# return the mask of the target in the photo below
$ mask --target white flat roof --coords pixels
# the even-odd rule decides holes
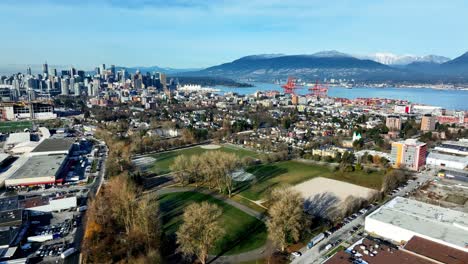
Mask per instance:
[[[30,141],[30,133],[28,132],[20,132],[18,133],[11,133],[7,139],[5,144],[8,145],[21,143]]]
[[[464,147],[468,147],[468,141],[464,141],[464,140],[462,141],[444,141],[441,143],[441,147],[445,147],[442,145],[450,145]]]
[[[444,241],[463,248],[468,244],[468,214],[462,212],[449,209],[401,197],[396,197],[368,216],[367,217],[378,221],[396,226],[426,236]]]
[[[48,176],[56,176],[56,174],[65,160],[68,155],[62,154],[57,155],[50,155],[32,156],[27,159],[8,179],[20,179],[41,177]]]
[[[434,152],[430,152],[427,158],[429,159],[429,158],[441,160],[448,161],[458,162],[468,164],[468,157],[466,156],[458,156],[447,154],[440,153]]]

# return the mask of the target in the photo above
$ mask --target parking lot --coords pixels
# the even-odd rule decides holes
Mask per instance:
[[[51,244],[47,245],[44,245],[40,246],[38,250],[34,253],[38,256],[44,259],[44,261],[51,261],[55,258],[58,258],[65,251],[73,246],[71,243],[64,242],[60,242],[58,243]]]

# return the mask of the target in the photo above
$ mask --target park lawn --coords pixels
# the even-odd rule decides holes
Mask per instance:
[[[8,121],[4,122],[0,122],[0,133],[17,132],[23,132],[25,128],[31,129],[32,127],[32,122],[30,121]]]
[[[160,208],[162,214],[162,218],[163,231],[169,241],[175,242],[175,233],[182,222],[183,211],[186,206],[194,202],[199,202],[206,201],[216,204],[222,208],[223,212],[221,219],[221,225],[225,230],[225,235],[216,244],[210,254],[215,254],[232,255],[256,249],[262,246],[266,243],[267,233],[265,224],[259,220],[228,204],[222,201],[205,194],[194,192],[181,192],[163,195],[159,198]]]
[[[164,174],[170,172],[170,167],[173,163],[175,158],[180,155],[186,155],[190,156],[195,155],[199,155],[205,152],[210,151],[220,151],[228,153],[233,153],[237,155],[241,158],[248,157],[255,157],[259,154],[255,152],[231,146],[222,146],[221,148],[214,150],[204,149],[199,146],[195,147],[177,150],[160,153],[152,155],[152,157],[156,159],[151,169],[152,172],[159,174]]]
[[[337,180],[375,189],[380,189],[383,177],[383,172],[376,171],[369,173],[364,171],[342,172],[334,171],[331,167],[322,165],[308,164],[296,161],[283,161],[278,163],[268,164],[262,164],[248,168],[247,172],[254,174],[256,176],[256,180],[250,182],[239,184],[238,189],[239,194],[251,200],[261,200],[267,192],[273,188],[284,184],[295,185],[316,177],[323,177]]]

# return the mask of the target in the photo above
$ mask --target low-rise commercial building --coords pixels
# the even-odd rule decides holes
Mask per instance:
[[[430,152],[428,156],[427,155],[426,163],[427,165],[457,169],[461,170],[465,169],[468,165],[468,156],[463,156],[453,155],[436,152]]]
[[[468,252],[468,214],[461,212],[405,198],[401,197],[396,197],[366,217],[365,222],[365,230],[369,233],[392,241],[398,244],[404,244],[416,236],[450,247],[466,252]]]
[[[450,153],[452,154],[468,156],[468,140],[464,139],[466,140],[454,141],[445,141],[440,144],[440,145],[435,147],[435,151],[436,150],[440,152]]]
[[[0,103],[0,120],[16,120],[37,119],[41,120],[58,118],[54,112],[54,108],[52,104],[35,102],[30,103],[21,102],[17,103]]]
[[[5,187],[24,186],[43,185],[55,183],[64,166],[67,155],[61,154],[56,155],[42,155],[32,156],[27,159],[22,166],[15,171],[10,177],[5,180]]]
[[[38,155],[51,155],[62,154],[67,155],[69,154],[74,143],[74,139],[66,138],[47,138],[42,141],[31,151],[31,155],[35,156]]]

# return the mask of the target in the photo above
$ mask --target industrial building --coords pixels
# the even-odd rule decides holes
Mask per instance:
[[[414,139],[406,139],[408,140],[397,142],[393,142],[391,152],[391,160],[393,167],[398,168],[402,167],[411,170],[418,171],[425,165],[426,161],[427,147],[426,143],[419,142]]]
[[[72,209],[77,207],[77,196],[63,197],[55,197],[51,198],[47,197],[37,196],[36,197],[26,198],[19,201],[20,207],[28,211],[45,212],[51,212]]]
[[[442,245],[426,239],[416,236],[415,236],[404,245],[404,249],[411,252],[425,257],[440,263],[453,264],[457,264],[468,263],[468,252],[466,252]]]
[[[468,141],[467,139],[463,139],[459,141],[445,141],[440,144],[440,145],[435,147],[435,151],[436,150],[440,152],[450,153],[452,154],[468,156]]]
[[[394,113],[401,114],[411,114],[413,111],[413,106],[411,105],[395,105],[394,108]]]
[[[64,166],[67,155],[63,154],[56,155],[38,155],[29,157],[25,160],[24,164],[15,171],[10,177],[5,180],[5,187],[24,186],[41,185],[50,184],[54,184],[62,171]]]
[[[396,197],[366,217],[365,222],[365,229],[368,233],[394,242],[398,244],[404,244],[416,236],[440,244],[466,252],[468,252],[468,214],[461,212],[417,201],[401,197]]]
[[[365,264],[369,263],[388,264],[438,264],[442,263],[447,264],[461,264],[468,263],[468,253],[460,250],[445,246],[423,238],[415,236],[402,247],[399,248],[385,241],[368,237],[358,241],[344,251],[340,251],[324,262],[326,264],[353,264],[360,263]]]
[[[468,156],[463,156],[453,155],[436,152],[430,152],[426,159],[426,164],[432,166],[443,167],[462,170],[466,168],[468,165]]]
[[[31,151],[31,155],[48,155],[63,154],[68,155],[70,152],[74,143],[74,139],[66,138],[47,138],[42,141]]]
[[[52,104],[36,102],[29,103],[23,102],[17,103],[0,103],[0,120],[9,121],[18,120],[33,119],[37,119],[41,120],[58,118],[54,112],[54,108]]]
[[[438,177],[446,179],[468,182],[468,171],[464,170],[451,169],[441,171],[438,173]]]

